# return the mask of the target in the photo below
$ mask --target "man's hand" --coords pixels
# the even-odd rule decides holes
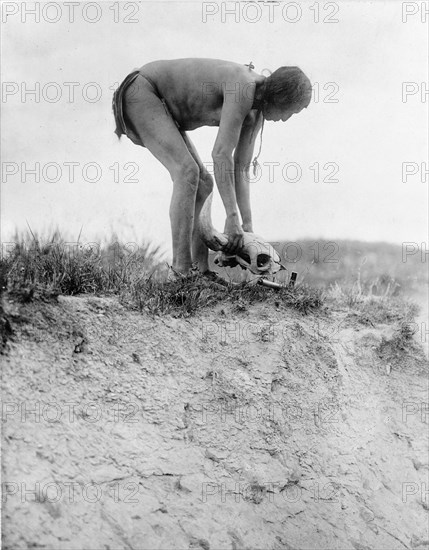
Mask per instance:
[[[224,232],[228,238],[228,243],[224,249],[224,252],[228,254],[235,254],[242,247],[243,235],[243,230],[240,225],[238,220],[238,216],[236,215],[231,217],[227,217],[225,225]]]
[[[243,223],[242,226],[242,228],[244,232],[253,233],[253,227],[251,223],[246,223],[248,224]]]

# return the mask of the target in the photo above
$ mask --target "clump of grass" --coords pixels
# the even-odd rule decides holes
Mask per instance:
[[[397,293],[398,285],[392,278],[384,279],[380,282],[380,278],[366,282],[364,286],[358,277],[354,284],[341,286],[337,283],[333,284],[326,294],[328,300],[334,303],[336,307],[344,307],[351,310],[351,315],[355,316],[358,322],[365,325],[373,326],[380,323],[385,324],[390,324],[396,322],[404,322],[415,317],[418,311],[418,306],[402,297]],[[384,291],[380,292],[380,284],[381,284]]]
[[[379,323],[384,324],[389,324],[397,322],[407,322],[412,319],[417,315],[419,309],[417,305],[400,297],[380,298],[369,296],[366,300],[362,301],[355,309],[359,312],[359,320],[364,324],[370,324],[374,325]]]
[[[125,288],[121,295],[121,301],[126,306],[157,315],[169,313],[181,317],[188,317],[205,308],[227,301],[236,307],[236,311],[245,311],[247,306],[258,302],[271,303],[276,307],[284,306],[292,308],[306,314],[321,307],[323,303],[323,291],[304,286],[293,289],[284,288],[277,291],[269,289],[258,284],[230,284],[223,286],[208,280],[202,276],[192,276],[164,282],[150,279],[138,281],[135,285]]]
[[[387,274],[383,274],[379,276],[364,279],[362,276],[362,270],[363,262],[357,267],[356,277],[353,283],[344,283],[340,285],[336,282],[330,286],[329,294],[338,301],[343,303],[352,308],[360,304],[364,303],[370,298],[375,297],[387,300],[394,297],[398,296],[401,286],[394,278]]]
[[[148,244],[130,249],[129,245],[121,245],[113,241],[102,248],[98,243],[82,244],[78,241],[73,243],[65,241],[57,230],[49,240],[43,241],[33,234],[31,239],[25,236],[16,236],[13,245],[1,261],[0,266],[3,282],[3,287],[22,302],[31,301],[35,295],[44,298],[60,294],[73,295],[81,293],[118,293],[121,289],[143,273],[160,271],[161,267],[158,248],[152,250]]]
[[[0,301],[0,354],[2,353],[5,347],[7,342],[12,336],[13,332],[11,324],[8,317],[4,311]]]
[[[320,289],[311,287],[307,285],[300,285],[293,289],[285,288],[278,292],[284,304],[297,310],[304,314],[307,314],[322,307],[325,301],[325,293]]]
[[[227,289],[209,281],[203,277],[184,277],[175,281],[161,281],[148,278],[139,280],[134,284],[123,288],[120,297],[121,302],[128,307],[156,315],[160,315],[172,313],[182,317],[193,315],[197,310],[207,306],[211,306],[225,298]]]
[[[390,364],[396,364],[400,362],[404,355],[409,352],[415,351],[417,346],[414,337],[418,329],[416,323],[402,322],[398,327],[390,338],[382,337],[380,344],[376,347],[376,352],[381,359]]]

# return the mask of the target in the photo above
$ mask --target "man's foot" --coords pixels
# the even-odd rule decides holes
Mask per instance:
[[[173,282],[189,280],[196,280],[201,279],[206,282],[213,283],[222,286],[222,288],[228,287],[234,284],[227,281],[218,275],[216,272],[209,270],[202,272],[196,268],[192,269],[186,274],[177,271],[170,265],[167,277],[167,282]]]
[[[194,270],[190,270],[186,273],[181,272],[177,270],[171,266],[168,267],[167,281],[169,282],[173,282],[182,281],[189,278],[195,278],[197,275],[195,271]]]
[[[219,284],[225,287],[229,287],[231,283],[230,283],[221,277],[215,272],[214,271],[206,270],[206,271],[202,273],[202,276],[209,280],[211,282]]]

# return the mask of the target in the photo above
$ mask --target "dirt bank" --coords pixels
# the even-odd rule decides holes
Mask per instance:
[[[3,366],[3,505],[3,548],[94,549],[325,549],[388,550],[427,547],[428,474],[427,447],[427,374],[423,353],[414,347],[395,360],[383,351],[392,335],[392,326],[360,323],[348,309],[306,315],[269,305],[221,305],[188,319],[150,316],[126,310],[114,298],[60,297],[57,303],[30,303],[23,306],[8,302],[14,336],[2,358]]]

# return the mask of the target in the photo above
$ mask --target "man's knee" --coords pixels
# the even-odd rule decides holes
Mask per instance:
[[[178,166],[175,169],[171,175],[174,182],[176,184],[189,186],[195,193],[197,189],[199,182],[200,176],[200,172],[197,163],[191,158],[184,161]]]

